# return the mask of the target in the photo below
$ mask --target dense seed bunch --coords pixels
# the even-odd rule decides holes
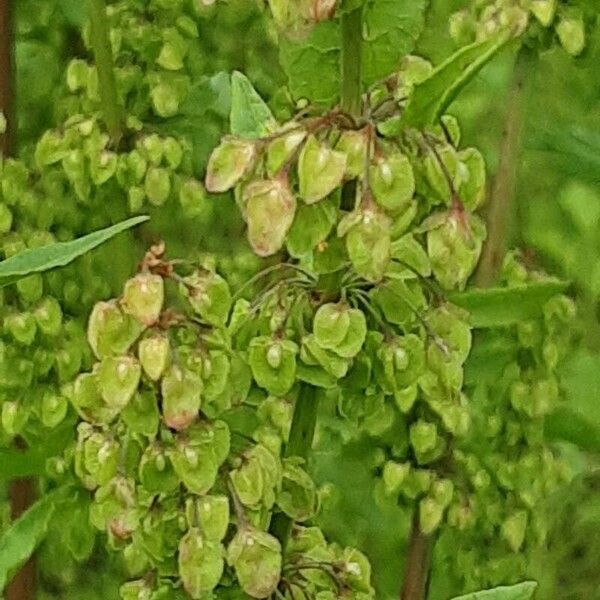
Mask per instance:
[[[90,372],[80,374],[70,387],[68,396],[81,418],[76,446],[65,455],[83,485],[95,495],[89,512],[92,525],[107,534],[109,546],[123,554],[130,577],[144,577],[122,586],[122,598],[166,598],[182,587],[193,598],[224,597],[240,589],[253,598],[268,598],[279,588],[286,598],[295,589],[316,598],[372,598],[369,565],[359,551],[328,545],[319,529],[300,526],[316,514],[318,493],[300,458],[282,458],[281,447],[288,434],[297,347],[292,341],[261,335],[245,343],[257,326],[269,328],[263,319],[250,320],[248,302],[233,303],[226,281],[213,271],[201,267],[180,275],[162,257],[162,248],[156,247],[147,255],[140,273],[126,283],[120,298],[96,305],[89,319],[87,337],[97,359]],[[283,512],[297,523],[284,557],[279,541],[267,531],[272,512]],[[173,293],[173,310],[165,305],[165,286]]]
[[[398,112],[413,86],[431,71],[431,65],[419,57],[407,57],[403,69],[369,97],[364,120],[356,122],[337,110],[322,117],[299,118],[259,140],[226,137],[209,160],[206,187],[217,193],[235,187],[238,203],[247,225],[249,243],[258,255],[267,256],[286,251],[292,261],[280,264],[280,274],[256,301],[272,324],[271,333],[248,339],[250,364],[257,384],[275,396],[285,396],[298,381],[322,389],[337,402],[338,411],[353,432],[394,440],[384,470],[385,492],[419,502],[421,527],[429,534],[437,528],[453,499],[454,483],[442,467],[456,439],[468,435],[472,416],[463,388],[463,366],[472,346],[468,315],[444,300],[447,291],[463,289],[476,265],[486,230],[474,211],[484,200],[485,168],[481,155],[474,148],[458,149],[459,133],[455,120],[445,117],[443,128],[424,132],[402,129]]]
[[[476,39],[486,39],[508,25],[516,26],[522,31],[529,28],[527,35],[529,42],[535,40],[543,46],[549,45],[555,36],[566,51],[573,56],[580,55],[585,46],[586,34],[584,3],[559,0],[496,0],[492,2],[483,2],[476,0],[470,6],[452,15],[450,22],[450,31],[453,38],[460,44],[468,43]]]

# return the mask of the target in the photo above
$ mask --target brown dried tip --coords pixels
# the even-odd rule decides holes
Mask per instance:
[[[151,246],[140,263],[138,269],[140,272],[148,271],[166,278],[170,277],[173,273],[173,264],[165,261],[163,259],[166,249],[165,242],[162,240]]]

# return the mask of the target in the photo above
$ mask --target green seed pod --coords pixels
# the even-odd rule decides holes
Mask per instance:
[[[292,123],[288,124],[291,130],[287,133],[278,136],[268,145],[266,162],[267,172],[270,177],[275,177],[288,162],[289,162],[300,145],[305,139],[307,134],[305,130],[298,128]]]
[[[538,20],[544,27],[548,27],[554,19],[556,12],[557,4],[557,0],[531,0],[529,4],[529,9]]]
[[[396,153],[378,160],[369,167],[369,181],[372,193],[377,203],[386,210],[393,211],[402,211],[407,209],[415,192],[415,182],[412,168],[408,159],[400,153]]]
[[[68,402],[65,397],[48,390],[44,392],[41,408],[41,420],[45,427],[51,428],[55,428],[63,421],[66,416],[68,408]]]
[[[367,330],[367,325],[364,313],[358,309],[348,309],[349,319],[349,326],[345,336],[338,345],[330,350],[335,354],[346,359],[354,358],[361,350],[366,338]]]
[[[218,350],[212,350],[204,360],[202,375],[204,383],[204,396],[209,401],[215,401],[225,390],[228,384],[231,366],[229,358],[226,352]]]
[[[282,564],[281,546],[277,539],[265,532],[248,526],[240,528],[228,546],[228,563],[234,567],[239,583],[245,593],[256,599],[268,598],[276,589],[280,581]]]
[[[191,598],[202,599],[217,586],[222,576],[224,568],[224,549],[220,544],[206,539],[199,528],[191,528],[180,541],[178,560],[179,572],[184,588]]]
[[[315,515],[317,508],[317,492],[315,484],[311,477],[299,466],[295,460],[287,459],[284,463],[280,489],[277,491],[276,502],[282,511],[296,522],[302,522],[311,518]]]
[[[207,451],[207,448],[183,440],[179,440],[174,448],[169,451],[169,457],[172,463],[176,473],[182,483],[187,487],[190,492],[201,495],[208,493],[215,483],[218,473],[219,463],[212,452]]]
[[[476,148],[469,148],[459,153],[458,157],[462,165],[466,167],[467,172],[465,176],[461,181],[458,190],[458,194],[464,205],[469,211],[474,211],[485,201],[486,185],[486,168],[485,161],[482,154]]]
[[[141,323],[147,326],[151,326],[155,324],[159,317],[164,301],[164,281],[161,276],[148,273],[140,273],[125,283],[121,305],[124,312],[134,317]]]
[[[205,188],[202,183],[194,179],[188,179],[181,187],[179,191],[179,201],[185,216],[190,218],[205,215],[208,207],[208,200]]]
[[[586,36],[583,15],[580,9],[574,7],[572,8],[566,7],[559,16],[559,21],[555,28],[561,44],[564,49],[572,56],[576,56],[580,55],[585,47]]]
[[[121,418],[127,427],[132,433],[146,436],[151,438],[155,437],[158,430],[160,420],[160,416],[158,408],[158,399],[154,390],[144,390],[135,394],[120,415]]]
[[[261,463],[257,456],[251,452],[247,452],[242,458],[242,462],[240,466],[230,472],[231,481],[238,497],[241,503],[246,506],[253,508],[258,506],[262,500],[265,489],[265,481],[263,468]]]
[[[28,312],[24,312],[6,316],[4,320],[4,329],[19,343],[26,346],[30,346],[35,339],[37,330],[36,321],[33,315]]]
[[[167,83],[160,83],[157,85],[153,86],[150,92],[150,96],[155,113],[160,117],[167,118],[175,116],[178,113],[180,105],[180,99],[178,91],[174,86]]]
[[[254,166],[257,156],[257,149],[254,141],[225,137],[211,155],[208,163],[205,183],[207,191],[215,193],[224,192],[232,188],[250,172]]]
[[[90,161],[90,174],[93,184],[97,186],[101,186],[111,179],[116,173],[118,161],[117,154],[103,149],[98,155],[92,157]]]
[[[219,275],[211,271],[198,271],[188,277],[184,278],[182,287],[182,291],[187,297],[194,311],[203,319],[209,323],[216,326],[222,326],[227,320],[231,307],[232,300],[229,286],[225,280]]]
[[[34,316],[38,327],[43,334],[52,337],[58,336],[62,329],[62,310],[59,303],[55,298],[48,296],[39,303],[34,312]]]
[[[341,357],[332,351],[326,350],[319,345],[314,334],[303,337],[300,356],[303,362],[309,365],[318,365],[323,368],[326,372],[337,379],[345,377],[350,366],[350,360]]]
[[[141,368],[138,362],[135,358],[127,356],[120,357],[105,357],[99,364],[96,371],[98,383],[101,395],[107,407],[113,409],[120,411],[127,405],[137,390],[140,381],[141,373]]]
[[[346,155],[346,164],[345,177],[348,179],[354,179],[362,176],[365,169],[366,155],[368,150],[367,145],[367,135],[365,130],[347,130],[342,133],[334,149]]]
[[[298,346],[290,340],[278,340],[263,336],[255,338],[250,342],[248,359],[256,383],[270,393],[276,396],[283,396],[289,392],[295,382],[296,368],[296,356],[298,352]],[[275,352],[279,355],[278,367],[271,367]]]
[[[506,541],[513,552],[519,552],[524,543],[528,520],[527,512],[523,510],[516,511],[504,520],[501,527],[501,534],[504,540]]]
[[[385,214],[372,208],[368,208],[359,213],[359,220],[349,230],[346,236],[346,248],[354,269],[360,275],[373,282],[379,281],[383,276],[389,263],[391,252],[391,240],[390,233],[391,221]]]
[[[435,423],[431,423],[420,419],[412,425],[411,425],[409,434],[411,444],[417,456],[425,455],[436,448],[438,435]]]
[[[182,369],[173,364],[162,379],[161,386],[163,418],[167,426],[173,429],[180,430],[188,428],[193,422],[197,418],[201,403],[202,383],[200,376],[189,370]]]
[[[107,423],[113,420],[120,412],[119,406],[107,407],[101,395],[97,375],[94,373],[83,373],[76,378],[69,398],[74,407],[82,419],[94,423]]]
[[[315,339],[320,346],[325,349],[332,349],[339,345],[346,336],[350,327],[350,309],[344,304],[336,304],[331,303],[320,306],[315,315],[313,323],[313,330]]]
[[[441,285],[447,289],[464,289],[467,281],[477,265],[486,233],[484,224],[477,216],[464,212],[452,211],[433,215],[423,227],[427,230],[427,247],[434,274]]]
[[[189,501],[186,505],[186,511],[188,522],[192,526],[196,519],[203,536],[207,540],[214,542],[221,542],[226,535],[230,519],[230,507],[228,497],[223,495],[208,495]]]
[[[145,579],[125,583],[119,588],[119,592],[121,600],[151,600],[154,596],[154,590]]]
[[[309,254],[320,244],[325,241],[331,232],[337,220],[337,206],[332,197],[313,205],[300,204],[297,209],[293,222],[286,239],[286,246],[289,254],[295,258],[301,258]]]
[[[150,203],[155,206],[163,206],[167,201],[171,192],[171,183],[170,172],[164,168],[151,167],[147,170],[144,182],[144,187],[145,193]]]
[[[422,532],[427,535],[433,533],[439,526],[443,518],[444,508],[436,499],[429,497],[425,497],[419,501],[419,524]]]
[[[346,157],[344,153],[333,150],[318,141],[312,134],[307,140],[300,154],[298,164],[299,189],[300,195],[307,204],[312,204],[324,198],[341,185],[346,169]]]
[[[358,593],[362,593],[371,596],[373,593],[370,583],[371,577],[371,566],[366,556],[358,550],[353,548],[344,548],[342,555],[342,576],[346,585],[351,589]]]
[[[385,463],[383,471],[383,480],[385,493],[389,496],[395,496],[399,493],[403,483],[410,471],[410,463],[398,463],[393,461],[389,461]]]
[[[283,247],[287,235],[292,225],[296,209],[296,201],[285,178],[255,181],[247,186],[244,190],[245,216],[248,227],[248,240],[255,253],[259,256],[264,257],[273,255]]]
[[[140,322],[129,315],[123,313],[115,301],[97,303],[93,309],[88,322],[87,339],[95,355],[99,358],[109,355],[119,355],[124,354],[139,336],[144,327]]]
[[[431,274],[431,264],[428,256],[425,250],[422,246],[415,238],[411,232],[400,238],[393,241],[391,247],[391,257],[401,262],[402,266],[424,277],[429,277]]]
[[[169,340],[166,336],[158,334],[141,340],[138,347],[138,357],[142,368],[145,374],[153,381],[158,381],[169,366],[171,353]]]
[[[140,460],[139,467],[139,475],[140,481],[146,490],[152,494],[166,494],[176,489],[179,484],[179,479],[176,474],[165,450],[157,444],[150,444],[145,450]]]
[[[0,234],[6,234],[11,231],[13,222],[13,215],[10,209],[4,204],[0,204]]]

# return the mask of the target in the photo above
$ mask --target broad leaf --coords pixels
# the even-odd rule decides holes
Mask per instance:
[[[274,117],[266,104],[244,74],[236,71],[232,74],[231,83],[231,99],[230,130],[233,135],[249,138],[258,138],[266,135],[275,123]]]
[[[365,4],[363,19],[363,83],[367,86],[391,74],[398,66],[403,56],[412,51],[424,25],[424,15],[428,2],[424,0],[368,0]],[[280,43],[281,63],[288,77],[291,94],[295,99],[306,98],[315,104],[332,105],[338,101],[340,84],[340,42],[341,36],[339,22],[327,21],[315,25],[306,39],[294,40],[283,38]],[[348,11],[354,7],[353,3],[346,7]]]
[[[470,313],[471,323],[474,328],[489,328],[509,326],[531,318],[539,316],[545,303],[554,296],[563,292],[568,288],[569,284],[561,281],[549,281],[506,288],[473,289],[460,293],[450,294],[449,299],[452,303],[465,309]]]
[[[306,98],[315,104],[332,105],[337,101],[340,87],[340,32],[338,24],[330,20],[319,24],[314,27],[307,39],[299,40],[282,39],[280,45],[280,58],[282,66],[287,75],[290,92],[295,99]]]
[[[505,33],[500,36],[466,46],[462,48],[435,69],[429,77],[415,87],[413,94],[403,116],[403,124],[420,129],[436,123],[460,92],[479,72],[509,41],[510,35]]]
[[[589,420],[578,411],[566,406],[561,406],[545,418],[544,433],[547,440],[552,441],[564,441],[572,443],[580,449],[591,452],[600,452],[600,425]]]
[[[369,85],[383,79],[395,70],[404,56],[412,51],[424,25],[424,14],[428,4],[428,0],[371,0],[366,3],[364,14],[363,75],[364,84]]]
[[[62,242],[24,251],[0,263],[0,288],[13,283],[31,274],[43,272],[66,265],[122,232],[150,219],[146,216],[139,216],[127,220],[115,225],[68,242]]]
[[[32,506],[7,529],[0,538],[0,591],[4,589],[12,577],[29,558],[43,540],[47,532],[56,504],[65,494],[67,488],[60,488],[54,492],[46,495]]]
[[[453,600],[531,600],[537,587],[537,582],[531,581],[511,586],[501,587],[469,594],[454,598]]]

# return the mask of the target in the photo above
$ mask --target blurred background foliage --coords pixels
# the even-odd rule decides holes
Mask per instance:
[[[509,245],[524,247],[529,260],[571,281],[579,309],[578,340],[562,374],[569,419],[560,413],[548,427],[576,474],[573,484],[548,502],[553,520],[547,551],[531,569],[531,575],[541,580],[541,600],[598,600],[600,591],[600,343],[600,27],[592,27],[584,52],[575,59],[555,45],[528,60],[523,79],[522,125],[518,151],[515,202],[511,208]],[[185,108],[166,126],[188,132],[192,137],[196,176],[200,175],[210,148],[227,127],[227,79],[221,75],[237,69],[246,73],[276,112],[286,106],[285,81],[278,64],[275,38],[258,6],[247,0],[234,0],[200,12],[197,60],[190,70],[194,80],[212,83],[193,88]],[[367,438],[340,452],[338,437],[324,428],[313,460],[316,477],[322,482],[323,526],[343,544],[360,546],[368,553],[374,566],[378,599],[394,598],[410,517],[400,508],[373,494],[379,457]],[[18,0],[17,5],[17,37],[16,48],[20,154],[29,155],[42,132],[63,120],[66,64],[74,57],[89,57],[79,33],[86,18],[81,0]],[[257,269],[256,259],[240,248],[241,226],[235,205],[211,200],[195,219],[182,219],[174,212],[156,211],[151,228],[144,228],[136,246],[131,238],[111,244],[99,257],[101,268],[112,274],[112,295],[140,256],[144,246],[159,235],[166,239],[172,256],[208,250],[217,254],[225,271],[245,273]],[[514,52],[507,51],[484,70],[450,109],[460,120],[465,144],[481,148],[491,173],[497,172],[502,136],[507,124],[515,59]],[[40,599],[84,600],[117,598],[119,567],[99,549],[83,567],[65,560],[58,534],[48,540],[38,559],[42,576]],[[456,48],[448,32],[449,16],[467,3],[456,0],[431,0],[427,26],[417,52],[437,63]],[[439,564],[434,565],[431,600],[444,600],[452,592]],[[201,123],[201,135],[194,136],[191,125]],[[86,268],[85,259],[72,269]],[[54,527],[60,530],[60,514]]]

